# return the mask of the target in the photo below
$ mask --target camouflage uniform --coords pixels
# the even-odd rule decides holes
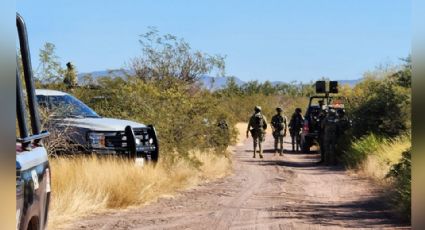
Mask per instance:
[[[324,132],[323,135],[324,156],[324,160],[323,158],[325,164],[336,164],[336,161],[335,150],[337,142],[338,134],[338,119],[337,119],[335,111],[332,109],[330,109],[328,114],[326,118],[323,120],[322,124],[322,128]]]
[[[262,114],[261,113],[261,107],[257,106],[255,108],[255,112],[250,118],[249,122],[248,123],[247,132],[246,134],[248,138],[248,132],[251,132],[251,136],[253,137],[253,145],[254,149],[253,158],[257,157],[256,156],[256,150],[258,144],[259,150],[259,154],[260,158],[263,158],[262,151],[262,142],[264,142],[265,138],[265,130],[267,127],[267,122],[266,117]]]
[[[295,151],[295,144],[296,146],[296,151],[299,151],[300,145],[301,136],[300,135],[301,133],[304,120],[304,118],[301,113],[302,112],[300,108],[297,108],[291,118],[289,125],[289,129],[292,141],[292,151]]]
[[[321,109],[320,111],[319,118],[319,130],[318,137],[319,147],[320,151],[321,159],[319,163],[324,162],[324,154],[325,150],[324,145],[324,133],[323,124],[325,119],[327,115],[325,110]]]
[[[66,85],[68,89],[72,89],[78,85],[77,79],[77,75],[75,71],[74,67],[71,62],[69,62],[66,64],[67,68],[64,79],[63,81],[65,85]]]
[[[286,133],[287,119],[285,115],[282,115],[282,109],[280,108],[276,108],[277,114],[272,117],[271,124],[273,129],[274,145],[275,152],[274,155],[279,151],[279,155],[282,156],[283,152],[283,139],[286,135]],[[280,144],[280,148],[278,150],[278,144]]]

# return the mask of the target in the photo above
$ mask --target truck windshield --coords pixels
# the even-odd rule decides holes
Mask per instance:
[[[99,118],[100,116],[94,111],[89,107],[79,100],[74,97],[70,95],[53,95],[51,96],[37,95],[37,99],[40,106],[43,109],[47,112],[49,116],[56,117],[77,118],[81,117],[82,118],[88,117],[93,118]]]

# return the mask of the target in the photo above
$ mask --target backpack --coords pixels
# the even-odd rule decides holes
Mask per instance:
[[[274,129],[275,128],[280,131],[280,130],[284,130],[286,128],[285,125],[286,118],[283,116],[279,116],[278,119],[277,124],[273,123],[274,127],[275,125]]]
[[[265,129],[263,130],[267,129],[267,124],[268,123],[264,122],[263,116],[259,113],[258,113],[254,115],[254,121],[253,128],[256,129]]]
[[[290,128],[294,130],[298,130],[302,129],[303,123],[303,118],[302,116],[297,114],[293,114],[290,122]]]

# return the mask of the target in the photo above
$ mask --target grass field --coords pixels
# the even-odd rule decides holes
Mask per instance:
[[[52,174],[52,199],[49,217],[49,229],[57,229],[63,227],[79,217],[114,209],[119,209],[148,204],[163,196],[171,196],[180,190],[187,189],[204,182],[224,177],[231,172],[231,160],[226,156],[209,153],[193,152],[191,156],[198,159],[202,164],[198,169],[184,160],[179,160],[171,164],[165,164],[160,161],[156,166],[148,165],[141,167],[123,159],[113,158],[101,158],[94,156],[89,157],[59,158],[50,159]]]

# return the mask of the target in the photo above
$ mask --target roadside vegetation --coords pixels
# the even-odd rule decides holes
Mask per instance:
[[[200,183],[224,177],[231,172],[231,162],[229,158],[222,156],[218,156],[211,152],[192,151],[190,155],[202,165],[198,167],[183,159],[176,160],[170,165],[161,160],[156,166],[148,165],[142,168],[126,160],[113,157],[108,158],[92,156],[83,156],[68,158],[62,157],[50,159],[52,171],[52,186],[53,190],[51,208],[49,215],[49,228],[54,229],[64,227],[74,219],[91,214],[104,212],[111,209],[124,208],[129,208],[153,202],[160,197],[172,197],[176,191],[190,188]]]
[[[347,94],[350,100],[349,113],[353,119],[353,127],[348,135],[349,139],[342,139],[340,145],[340,154],[343,164],[362,175],[372,179],[384,187],[388,194],[390,206],[401,219],[410,222],[411,210],[411,166],[410,161],[411,133],[411,62],[410,57],[404,60],[405,64],[398,68],[389,68],[366,73],[363,81]]]
[[[253,81],[238,86],[231,76],[224,88],[212,91],[199,84],[200,77],[205,74],[225,75],[225,57],[193,50],[187,42],[172,35],[161,35],[154,29],[140,36],[141,55],[130,60],[128,66],[121,71],[123,77],[118,77],[112,72],[106,76],[96,79],[88,75],[83,77],[83,85],[73,87],[63,82],[66,73],[55,53],[55,46],[48,42],[40,52],[40,65],[37,69],[37,87],[68,91],[90,106],[101,116],[127,119],[146,124],[153,124],[157,130],[160,143],[160,160],[156,167],[150,165],[140,168],[116,158],[79,157],[52,157],[52,189],[54,190],[50,217],[51,227],[65,224],[73,218],[113,208],[123,208],[145,204],[158,198],[195,185],[201,182],[223,177],[229,173],[231,168],[231,158],[227,150],[228,146],[236,143],[238,134],[236,126],[242,127],[241,122],[247,122],[255,105],[260,105],[269,121],[279,105],[289,118],[297,106],[304,111],[308,103],[308,97],[314,93],[314,82],[306,83],[293,82],[276,84],[268,81],[263,82]],[[363,81],[352,89],[343,85],[339,91],[349,99],[347,112],[353,120],[353,126],[346,137],[342,138],[339,147],[341,162],[348,168],[373,179],[390,191],[391,205],[403,219],[410,220],[410,129],[411,73],[410,58],[404,66],[365,73]]]

